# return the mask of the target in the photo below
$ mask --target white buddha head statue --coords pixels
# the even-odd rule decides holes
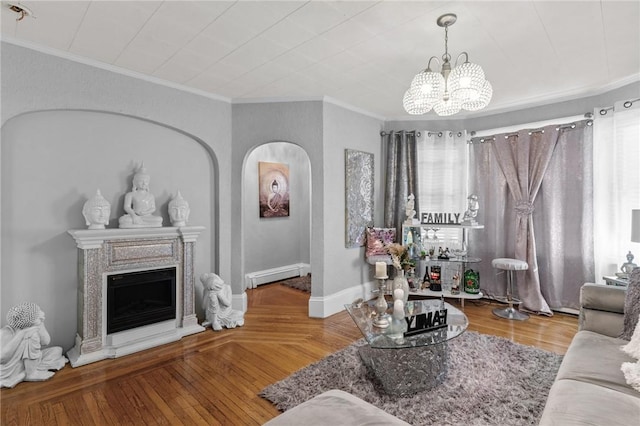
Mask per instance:
[[[100,190],[98,189],[93,197],[86,201],[83,207],[82,212],[86,222],[88,229],[104,229],[109,222],[109,218],[111,210],[110,204],[101,194]]]
[[[185,226],[189,218],[190,210],[188,202],[184,200],[179,190],[176,196],[170,201],[168,206],[169,214],[171,221],[172,225],[178,227]]]

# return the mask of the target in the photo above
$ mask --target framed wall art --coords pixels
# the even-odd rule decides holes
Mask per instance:
[[[347,248],[360,247],[365,245],[365,231],[367,227],[373,226],[374,200],[374,154],[355,150],[345,149],[345,179],[346,239],[345,243]]]
[[[258,162],[259,190],[259,213],[261,218],[289,217],[290,212],[289,169],[288,164],[268,162]]]

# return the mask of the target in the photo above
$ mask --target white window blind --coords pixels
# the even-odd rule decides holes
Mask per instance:
[[[418,218],[421,219],[423,213],[460,213],[459,221],[467,207],[468,185],[468,148],[466,140],[466,131],[459,132],[445,131],[439,132],[421,131],[421,135],[418,141],[417,155],[418,179],[418,193],[419,207]],[[454,228],[442,228],[435,225],[431,228],[422,228],[422,243],[425,249],[433,248],[437,251],[439,247],[453,249],[461,248],[462,231]]]

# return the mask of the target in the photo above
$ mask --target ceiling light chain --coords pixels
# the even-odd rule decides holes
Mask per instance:
[[[409,88],[405,93],[403,99],[403,106],[408,113],[414,115],[424,114],[433,109],[438,115],[443,116],[453,115],[463,109],[470,111],[476,111],[485,108],[491,99],[493,91],[491,84],[485,78],[484,72],[480,66],[469,62],[467,52],[462,52],[456,60],[455,68],[451,69],[451,57],[448,51],[448,27],[454,24],[458,17],[454,14],[450,13],[440,16],[436,21],[439,26],[445,28],[445,52],[442,57],[442,64],[434,55],[429,59],[427,68],[416,75],[413,79]],[[431,70],[431,59],[436,59],[440,65],[440,73]],[[465,60],[462,64],[458,65],[459,60],[464,54]]]

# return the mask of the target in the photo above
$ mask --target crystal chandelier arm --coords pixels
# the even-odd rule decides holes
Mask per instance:
[[[458,56],[456,60],[454,68],[456,66],[457,66],[460,59],[460,57],[464,55],[465,57],[464,63],[465,63],[469,62],[468,55],[468,53],[466,52],[461,52]]]
[[[427,67],[425,70],[425,72],[432,72],[431,65],[431,61],[435,59],[438,63],[439,68],[441,64],[441,63],[439,59],[435,56],[433,56],[429,59]]]

